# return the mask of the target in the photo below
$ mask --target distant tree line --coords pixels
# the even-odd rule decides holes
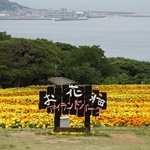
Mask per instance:
[[[104,55],[104,51],[100,47],[95,45],[91,46],[81,46],[77,47],[70,44],[63,43],[50,41],[45,39],[36,39],[14,38],[9,35],[5,32],[0,32],[0,86],[4,88],[11,87],[25,86],[30,85],[34,83],[43,79],[47,79],[50,77],[62,76],[76,81],[80,84],[139,84],[143,83],[148,84],[150,83],[150,62],[140,61],[125,58],[121,57],[113,58],[108,58]]]

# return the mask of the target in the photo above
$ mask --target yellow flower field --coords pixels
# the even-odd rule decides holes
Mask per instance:
[[[93,89],[97,89],[103,92],[107,92],[107,109],[101,111],[99,116],[95,117],[91,116],[91,127],[96,126],[146,126],[150,125],[150,85],[140,84],[142,85],[93,85]],[[0,128],[53,128],[53,124],[54,114],[47,114],[46,110],[38,110],[39,96],[39,92],[38,88],[42,88],[39,86],[30,86],[32,87],[20,88],[16,88],[0,89]],[[79,118],[79,117],[70,115],[70,127],[80,127],[84,126],[84,117]]]

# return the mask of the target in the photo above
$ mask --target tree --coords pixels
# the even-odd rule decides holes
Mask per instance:
[[[102,82],[104,77],[110,75],[112,70],[110,68],[109,72],[107,68],[109,65],[109,63],[107,58],[105,57],[104,52],[99,46],[95,46],[95,45],[91,47],[89,46],[80,46],[78,49],[70,51],[68,53],[65,60],[64,61],[65,65],[64,66],[63,72],[65,75],[67,77],[77,81],[78,82],[82,84],[84,83],[94,84],[98,84]]]
[[[70,44],[58,42],[56,42],[55,45],[59,47],[62,51],[66,51],[75,50],[78,48],[75,46],[73,46]]]
[[[150,83],[150,62],[147,62],[135,60],[121,57],[116,57],[118,58],[110,58],[111,63],[116,66],[117,69],[118,67],[118,74],[114,76],[113,77],[113,81],[115,77],[116,80],[116,83],[132,84],[149,83]],[[122,82],[119,80],[122,79]]]
[[[0,82],[2,87],[21,86],[26,85],[27,81],[31,82],[31,81],[40,79],[55,75],[58,71],[54,67],[59,64],[62,61],[60,61],[56,51],[59,50],[52,44],[48,43],[48,41],[39,40],[19,39],[10,39],[12,40],[1,41],[0,44]]]
[[[8,35],[7,32],[0,32],[0,41],[3,40],[7,40],[11,39],[11,35]]]

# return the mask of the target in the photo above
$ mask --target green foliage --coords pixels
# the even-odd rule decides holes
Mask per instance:
[[[130,78],[127,74],[123,73],[121,74],[117,74],[114,76],[110,76],[106,78],[105,79],[104,83],[107,84],[132,84],[130,82]]]
[[[64,43],[56,42],[56,46],[58,46],[62,51],[66,51],[75,50],[78,48],[76,46],[72,46],[71,44]]]
[[[58,57],[53,45],[49,44],[48,44],[44,41],[40,40],[36,40],[16,39],[10,39],[12,40],[2,41],[0,43],[0,76],[1,86],[5,87],[16,86],[24,85],[36,79],[46,78],[50,75],[55,76],[56,72],[55,66],[61,62]]]
[[[78,49],[74,50],[68,52],[67,56],[64,61],[65,63],[63,72],[65,75],[65,76],[74,80],[81,84],[86,84],[84,83],[93,84],[98,84],[102,82],[104,77],[108,75],[107,71],[107,67],[109,63],[107,59],[104,55],[104,51],[98,46],[91,46],[93,47],[85,46],[80,46]],[[109,72],[111,73],[111,69]]]
[[[114,76],[109,77],[105,79],[105,83],[109,84],[113,83],[112,84],[116,83],[117,84],[139,84],[144,83],[149,84],[150,82],[150,62],[139,61],[125,58],[120,57],[116,58],[110,58],[111,63],[116,67],[119,73]]]
[[[42,79],[46,79],[52,76],[61,76],[69,78],[76,81],[80,84],[139,84],[143,83],[150,84],[150,62],[143,62],[135,60],[120,57],[116,58],[106,58],[102,49],[98,46],[84,46],[76,47],[69,44],[57,42],[49,41],[45,39],[37,39],[35,40],[19,38],[13,38],[5,32],[0,32],[0,85],[5,88],[8,87],[25,86],[33,83]]]
[[[8,35],[7,32],[0,32],[0,41],[3,40],[7,40],[11,39],[11,35]]]

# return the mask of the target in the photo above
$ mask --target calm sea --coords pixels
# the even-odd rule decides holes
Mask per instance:
[[[5,20],[0,20],[0,31],[5,31],[14,37],[19,37],[35,39],[38,38],[43,38],[57,42],[62,42],[67,43],[78,46],[81,45],[88,45],[90,46],[95,45],[99,45],[104,50],[107,57],[115,57],[120,56],[140,60],[146,61],[150,61],[150,18],[144,18],[116,17],[114,18],[107,18],[91,19],[87,21],[57,21],[49,20],[51,21],[46,20],[38,21],[27,21]]]
[[[67,43],[78,46],[84,45],[88,45],[90,46],[95,45],[99,45],[105,52],[105,57],[119,57],[117,56],[128,58],[144,61],[150,61],[150,18],[142,17],[104,17],[106,18],[92,19],[84,21],[64,21],[42,20],[18,20],[20,21],[14,20],[0,20],[0,32],[6,31],[9,34],[14,37],[19,37],[35,39],[38,38],[43,38],[57,42],[62,42]],[[148,0],[138,1],[132,0],[132,2],[128,0],[114,0],[112,4],[112,0],[95,0],[87,0],[87,4],[84,0],[80,1],[72,1],[77,9],[76,3],[81,4],[80,7],[90,8],[90,3],[92,10],[101,10],[120,11],[133,12],[146,14],[150,14],[150,1]],[[49,8],[55,4],[53,0],[52,0]],[[71,0],[55,0],[60,1],[68,2]],[[63,3],[57,3],[58,5],[63,7]],[[20,2],[30,2],[28,1],[24,1],[20,0]],[[97,3],[102,5],[98,7]],[[46,1],[48,2],[48,0],[43,0],[43,2]],[[67,6],[72,4],[66,3],[69,4],[64,6]],[[37,3],[37,5],[41,3]]]

